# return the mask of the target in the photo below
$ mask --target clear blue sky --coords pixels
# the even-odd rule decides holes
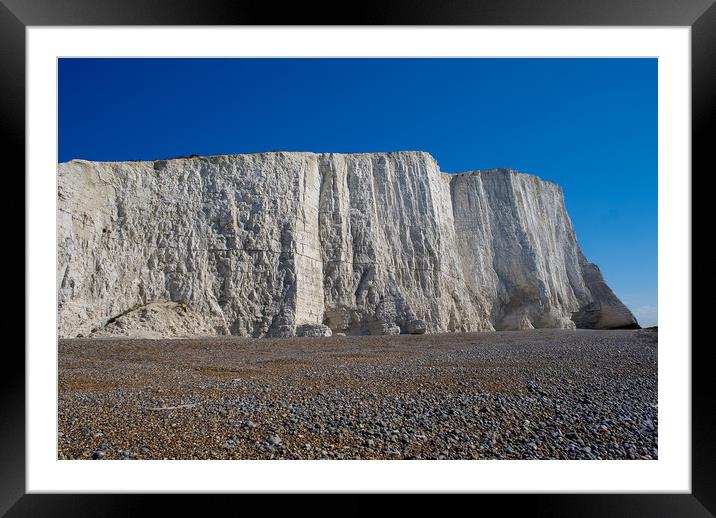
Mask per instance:
[[[561,184],[579,242],[588,258],[599,265],[612,289],[635,313],[642,326],[656,325],[657,286],[657,59],[60,59],[59,64],[59,162],[77,158],[106,161],[278,150],[326,152],[352,152],[424,150],[435,156],[443,171],[451,172],[498,167],[511,167]]]

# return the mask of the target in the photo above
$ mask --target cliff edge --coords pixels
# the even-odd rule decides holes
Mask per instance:
[[[152,336],[188,336],[222,334],[257,337],[306,335],[411,333],[542,328],[638,328],[636,320],[605,283],[598,268],[586,260],[579,246],[558,185],[507,169],[451,174],[442,173],[433,157],[423,152],[332,154],[274,152],[129,162],[93,162],[78,160],[58,164],[58,272],[59,336],[66,337],[101,335]]]

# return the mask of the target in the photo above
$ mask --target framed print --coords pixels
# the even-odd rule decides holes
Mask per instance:
[[[538,8],[528,2],[362,3],[348,21],[303,6],[276,12],[256,3],[206,2],[2,2],[5,137],[26,176],[26,340],[13,369],[3,380],[3,511],[9,515],[89,513],[109,500],[118,515],[140,504],[136,493],[530,493],[505,505],[540,506],[546,515],[712,515],[716,508],[708,352],[691,338],[691,191],[693,171],[706,168],[707,132],[713,114],[715,8],[711,2],[548,2]]]

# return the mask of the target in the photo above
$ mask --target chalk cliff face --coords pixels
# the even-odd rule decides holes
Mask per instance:
[[[269,153],[185,158],[154,161],[103,163],[76,160],[58,165],[58,262],[59,334],[65,338],[81,335],[174,336],[229,334],[244,336],[324,336],[336,331],[348,334],[382,334],[560,327],[616,328],[637,326],[636,320],[605,283],[597,267],[586,260],[579,247],[558,186],[511,170],[443,174],[430,154],[419,152],[360,154]]]

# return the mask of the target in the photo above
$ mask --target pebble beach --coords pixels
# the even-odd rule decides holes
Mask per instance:
[[[651,330],[532,330],[503,332],[312,338],[254,339],[227,337],[146,340],[132,339],[59,339],[58,459],[535,459],[656,459],[658,419],[657,380],[658,333]]]

